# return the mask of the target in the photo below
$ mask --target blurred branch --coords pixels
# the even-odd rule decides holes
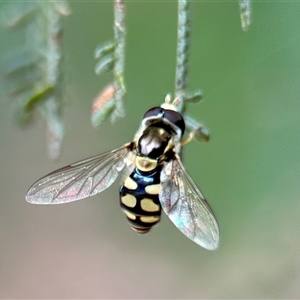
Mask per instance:
[[[251,23],[251,13],[252,15],[251,8],[251,0],[239,0],[240,14],[242,30],[245,32],[248,31],[249,27]]]
[[[63,105],[62,100],[61,85],[62,81],[61,60],[62,58],[60,50],[62,29],[61,24],[61,17],[69,13],[66,2],[56,3],[49,2],[44,4],[40,4],[45,13],[45,17],[47,22],[47,31],[48,31],[46,43],[47,47],[46,64],[46,82],[50,84],[53,88],[53,93],[48,98],[43,109],[47,124],[47,133],[48,151],[51,158],[55,159],[60,155],[62,142],[64,135],[64,127],[62,115],[62,111]]]
[[[94,127],[98,127],[106,118],[110,116],[111,122],[115,122],[119,118],[124,117],[125,113],[123,103],[123,99],[126,92],[124,80],[125,41],[125,36],[126,32],[125,27],[125,9],[123,0],[114,0],[114,40],[104,43],[97,48],[95,52],[95,57],[100,59],[95,68],[95,71],[98,75],[113,71],[114,78],[113,82],[103,89],[93,101],[91,113],[91,122]]]
[[[29,2],[15,3],[7,6],[4,11],[3,17],[6,28],[14,30],[15,34],[22,33],[25,42],[18,45],[18,52],[7,64],[7,68],[5,73],[8,84],[11,88],[10,95],[15,101],[15,109],[18,123],[22,126],[27,124],[33,120],[34,111],[37,109],[45,119],[47,124],[47,136],[48,154],[51,159],[56,159],[60,156],[62,142],[64,135],[64,126],[62,118],[62,110],[63,106],[61,89],[62,90],[61,50],[60,46],[61,42],[62,28],[61,23],[62,17],[67,15],[71,12],[67,3],[63,1],[53,2],[46,2],[33,1]]]

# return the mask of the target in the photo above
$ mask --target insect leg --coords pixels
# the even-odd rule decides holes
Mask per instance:
[[[186,144],[192,140],[192,139],[196,139],[198,141],[204,142],[208,142],[210,138],[209,132],[207,128],[202,124],[190,117],[186,115],[184,116],[186,127],[190,132],[189,137],[181,142],[181,144],[182,146]]]

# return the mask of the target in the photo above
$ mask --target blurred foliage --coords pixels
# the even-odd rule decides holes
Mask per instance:
[[[23,37],[16,44],[15,52],[12,45],[8,45],[10,57],[6,62],[6,70],[4,74],[10,87],[8,94],[14,100],[15,108],[15,116],[20,126],[24,126],[33,121],[34,110],[38,109],[44,118],[47,124],[47,137],[48,151],[50,158],[57,159],[60,155],[64,133],[64,127],[62,117],[62,103],[63,99],[62,92],[61,47],[61,39],[62,31],[61,18],[71,13],[67,2],[62,1],[54,2],[48,2],[30,1],[32,2],[10,3],[2,7],[1,16],[2,21],[7,29],[16,37]]]

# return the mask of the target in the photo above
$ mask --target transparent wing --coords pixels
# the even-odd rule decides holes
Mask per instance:
[[[161,179],[162,187],[159,196],[161,204],[165,212],[178,229],[185,235],[199,245],[209,250],[213,250],[218,247],[219,237],[219,230],[217,222],[209,205],[200,191],[185,170],[178,156],[174,159],[167,163],[161,174]]]
[[[130,144],[126,144],[120,148],[91,158],[79,162],[53,172],[40,179],[30,187],[26,195],[26,200],[31,203],[36,204],[58,204],[71,202],[89,197],[99,193],[110,186],[116,179],[119,172],[126,166],[125,158],[131,152],[129,148]],[[130,168],[130,163],[126,167]]]

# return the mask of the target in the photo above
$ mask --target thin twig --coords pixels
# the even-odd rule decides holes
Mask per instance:
[[[116,109],[112,115],[112,122],[117,118],[124,117],[125,113],[123,105],[123,99],[126,92],[124,84],[124,72],[125,50],[125,36],[126,32],[125,27],[125,8],[123,0],[115,0],[114,7],[114,19],[115,17],[114,26],[115,50],[114,55],[115,59],[114,68],[113,73],[114,71],[114,83],[116,90],[115,97],[116,105]]]
[[[100,75],[108,72],[113,71],[114,78],[113,82],[101,90],[92,103],[91,116],[91,122],[94,127],[99,127],[103,121],[110,116],[111,122],[114,122],[118,119],[125,116],[125,112],[123,102],[124,97],[126,92],[124,80],[125,43],[125,36],[126,32],[125,27],[125,6],[123,0],[114,0],[114,39],[98,46],[95,52],[95,57],[99,59],[98,63],[96,65],[95,70],[96,74]]]
[[[191,37],[191,13],[190,0],[178,0],[178,26],[177,49],[176,71],[175,80],[175,99],[177,98],[180,100],[177,107],[178,111],[184,114],[187,129],[193,133],[193,137],[197,140],[204,142],[209,141],[209,134],[207,129],[200,123],[185,114],[184,112],[187,101],[192,102],[199,102],[202,98],[202,93],[199,91],[189,94],[187,91],[188,74],[189,66],[190,37]]]
[[[189,55],[190,45],[191,18],[190,5],[189,0],[178,0],[178,27],[177,48],[177,52],[175,86],[175,98],[179,98],[181,107],[179,107],[179,111],[182,111],[184,108],[184,98],[187,93],[186,89],[187,85]]]

